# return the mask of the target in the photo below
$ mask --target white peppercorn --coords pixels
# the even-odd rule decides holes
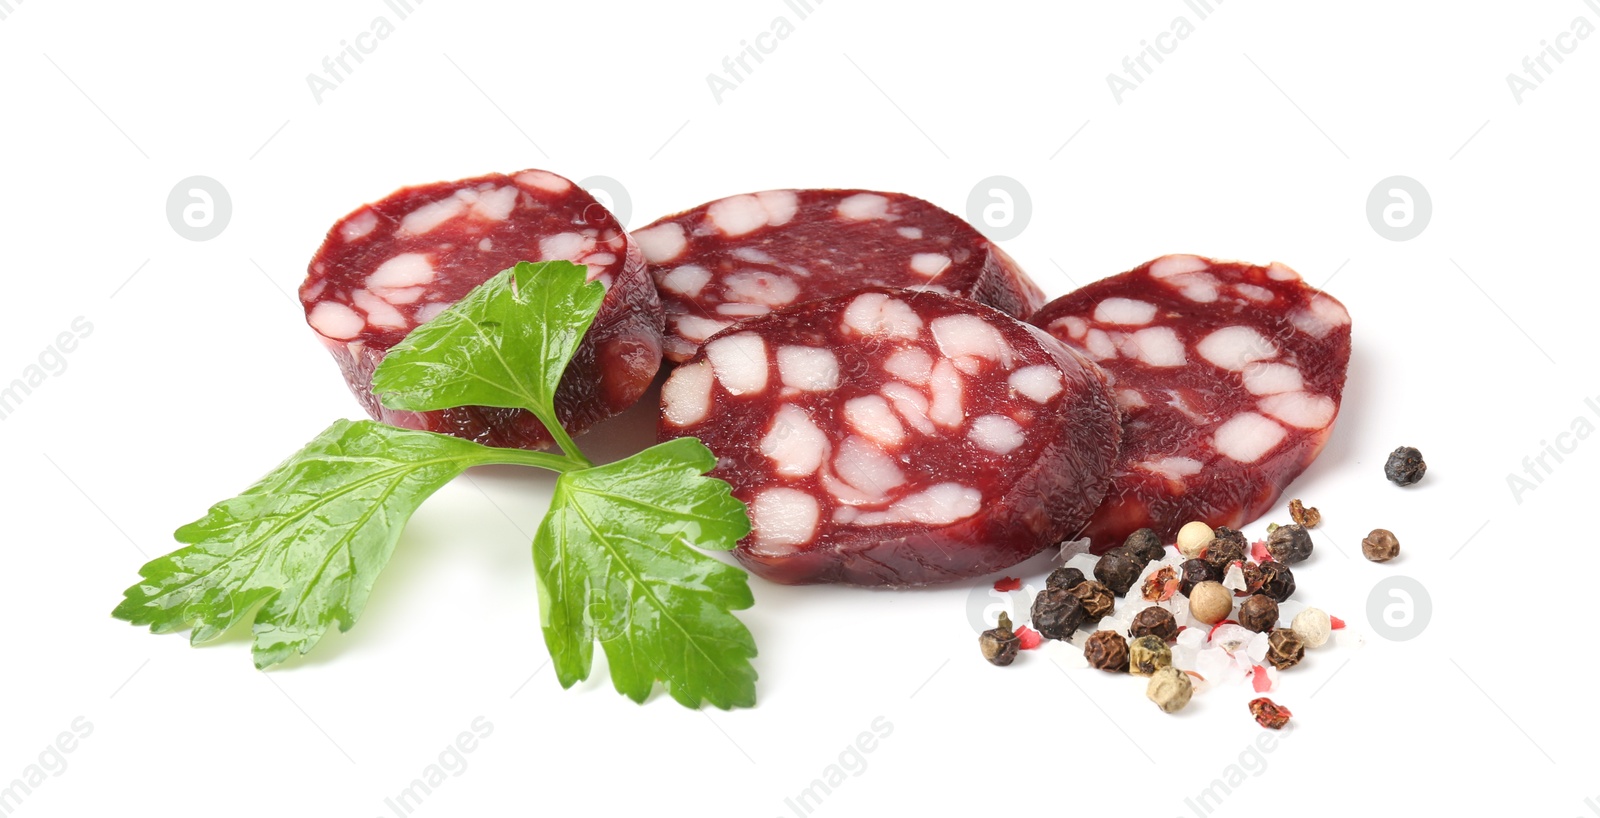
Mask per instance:
[[[1153,673],[1147,686],[1147,697],[1166,713],[1175,713],[1186,707],[1192,697],[1193,685],[1186,673],[1174,667],[1167,666],[1159,669]]]
[[[1193,521],[1186,524],[1179,530],[1176,540],[1176,547],[1185,558],[1190,559],[1199,557],[1206,547],[1215,537],[1213,530],[1203,521]]]
[[[1331,636],[1331,618],[1327,613],[1317,608],[1305,608],[1294,617],[1291,623],[1291,630],[1300,637],[1307,648],[1316,648],[1326,644]]]
[[[1209,626],[1225,619],[1233,609],[1234,595],[1219,582],[1213,581],[1205,581],[1195,585],[1189,597],[1190,613],[1193,618]]]

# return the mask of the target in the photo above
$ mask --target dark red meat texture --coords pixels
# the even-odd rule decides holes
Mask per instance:
[[[467,407],[421,413],[391,410],[382,406],[370,390],[372,372],[390,347],[493,275],[522,261],[567,260],[588,265],[590,278],[608,286],[607,297],[565,373],[555,399],[558,419],[573,434],[634,404],[645,391],[660,366],[663,318],[659,300],[637,245],[604,207],[579,186],[553,173],[529,169],[510,176],[498,174],[402,189],[374,204],[361,207],[336,223],[313,259],[300,295],[308,321],[333,355],[353,393],[372,418],[401,427],[446,433],[493,446],[534,449],[552,443],[549,434],[532,414],[518,409]]]
[[[1275,506],[1284,488],[1310,464],[1328,441],[1338,410],[1351,351],[1350,317],[1338,300],[1305,284],[1296,272],[1278,263],[1264,267],[1180,255],[1162,257],[1133,270],[1090,285],[1048,304],[1029,320],[1085,354],[1109,374],[1124,419],[1122,451],[1107,498],[1084,531],[1097,555],[1120,544],[1131,531],[1150,526],[1167,542],[1173,542],[1180,527],[1191,520],[1239,528]]]
[[[663,384],[661,439],[693,434],[719,457],[713,475],[729,482],[735,495],[749,504],[754,530],[735,551],[739,560],[762,577],[785,584],[829,582],[873,586],[912,586],[972,577],[1011,567],[1080,528],[1103,497],[1121,431],[1103,373],[1043,332],[974,301],[926,292],[873,288],[753,317],[714,336]]]
[[[734,322],[779,308],[874,286],[927,290],[972,298],[1018,318],[1025,318],[1045,302],[1041,292],[1012,259],[960,218],[924,200],[898,193],[830,189],[822,190],[775,190],[727,197],[660,220],[635,232],[660,289],[667,316],[666,357],[675,362],[686,361],[706,338]]]

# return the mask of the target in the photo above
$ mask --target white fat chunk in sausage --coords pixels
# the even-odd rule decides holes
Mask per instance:
[[[1271,362],[1256,362],[1246,366],[1241,373],[1245,388],[1251,393],[1257,395],[1269,395],[1300,391],[1303,387],[1303,378],[1299,369],[1294,366]]]
[[[376,213],[368,208],[342,224],[340,230],[342,239],[347,242],[355,241],[366,236],[376,227],[378,220]]]
[[[633,235],[647,261],[653,264],[668,262],[680,256],[687,247],[687,239],[682,225],[675,222],[668,222],[656,226],[634,232]]]
[[[1142,326],[1153,320],[1157,311],[1156,306],[1147,302],[1119,297],[1112,297],[1104,300],[1096,305],[1093,315],[1095,322],[1129,326]]]
[[[1022,445],[1026,441],[1022,429],[1013,419],[1002,415],[993,414],[982,416],[974,420],[968,434],[969,439],[981,447],[998,454],[1007,454]]]
[[[959,427],[964,421],[966,414],[964,405],[963,382],[961,374],[950,359],[941,359],[935,366],[930,376],[930,395],[931,399],[927,415],[934,423],[947,428]]]
[[[767,225],[772,226],[780,226],[792,220],[798,209],[798,198],[796,192],[792,190],[772,190],[754,194],[767,213]]]
[[[888,212],[889,202],[886,197],[871,193],[859,193],[841,200],[836,207],[836,213],[843,218],[856,221],[886,218]]]
[[[791,345],[778,348],[777,357],[780,378],[784,386],[801,391],[830,391],[837,388],[839,383],[839,366],[835,353],[830,349]]]
[[[711,278],[711,271],[698,264],[685,264],[669,271],[659,279],[659,286],[668,291],[691,298],[698,297]]]
[[[541,260],[572,260],[581,258],[584,254],[594,249],[595,241],[578,233],[564,232],[541,238],[539,244]]]
[[[784,404],[775,415],[768,431],[759,444],[760,452],[773,461],[776,473],[788,477],[803,477],[815,473],[826,457],[829,449],[827,437],[804,410],[791,404]]]
[[[402,218],[397,234],[400,238],[426,234],[465,211],[469,204],[469,197],[461,195],[467,191],[460,191],[449,198],[423,205]]]
[[[934,435],[936,430],[928,415],[929,409],[929,399],[919,391],[903,383],[893,382],[886,384],[880,392],[888,399],[905,422],[922,434],[927,435]]]
[[[1088,321],[1078,316],[1068,316],[1052,321],[1048,328],[1053,332],[1064,329],[1070,337],[1076,340],[1083,339],[1089,328]]]
[[[480,218],[491,221],[504,221],[509,217],[516,203],[519,191],[515,186],[505,186],[481,194],[472,205],[473,214]]]
[[[1088,331],[1083,340],[1087,354],[1096,360],[1103,360],[1116,357],[1117,353],[1116,345],[1107,333],[1097,328]]]
[[[684,315],[674,318],[674,324],[678,333],[688,340],[699,342],[730,326],[731,322],[715,320],[699,316],[689,315]]]
[[[857,296],[846,309],[843,319],[844,327],[864,335],[884,334],[892,337],[913,340],[917,339],[923,327],[923,321],[906,302],[883,293],[869,292]]]
[[[741,318],[764,315],[770,312],[771,308],[761,304],[752,304],[734,301],[717,305],[716,312],[720,315],[730,316],[736,318]]]
[[[1325,337],[1338,327],[1346,325],[1350,322],[1348,314],[1342,306],[1328,297],[1319,294],[1313,297],[1308,308],[1295,310],[1289,317],[1292,324],[1301,331],[1320,339]]]
[[[1180,482],[1185,478],[1199,473],[1203,466],[1200,461],[1192,458],[1179,456],[1173,456],[1155,460],[1140,462],[1138,466],[1146,470]]]
[[[1165,256],[1153,262],[1149,269],[1149,273],[1153,278],[1164,279],[1190,273],[1194,273],[1206,270],[1209,266],[1205,259],[1192,255],[1179,254]]]
[[[1241,463],[1254,463],[1277,446],[1286,437],[1286,430],[1266,417],[1252,412],[1247,412],[1235,416],[1216,429],[1213,439],[1216,450],[1224,456]]]
[[[1015,371],[1008,377],[1008,384],[1012,389],[1037,403],[1043,404],[1052,399],[1063,391],[1062,376],[1056,368],[1044,365],[1033,365]]]
[[[319,334],[331,339],[346,340],[356,337],[366,328],[366,322],[362,316],[345,304],[332,301],[323,301],[315,305],[308,316],[308,322]]]
[[[1125,355],[1156,367],[1174,367],[1181,366],[1187,362],[1186,352],[1183,344],[1172,327],[1158,326],[1139,330],[1126,336],[1121,343],[1121,350]]]
[[[757,543],[764,548],[780,548],[804,545],[814,538],[820,515],[820,508],[816,499],[805,491],[784,487],[774,487],[761,492],[750,505],[753,534]]]
[[[1331,398],[1299,391],[1272,395],[1261,399],[1259,405],[1268,414],[1292,426],[1304,429],[1319,430],[1326,428],[1333,419],[1336,411],[1335,403]]]
[[[1233,285],[1233,289],[1240,295],[1245,298],[1258,303],[1269,303],[1275,299],[1274,293],[1269,289],[1252,284],[1241,282]]]
[[[402,253],[389,259],[379,266],[366,280],[367,288],[376,291],[387,289],[398,289],[429,284],[434,280],[436,272],[428,256],[421,253]]]
[[[764,305],[768,307],[780,307],[790,304],[799,294],[799,285],[787,276],[762,271],[748,271],[727,276],[723,282],[725,299],[746,303]]]
[[[1116,392],[1115,397],[1117,405],[1124,409],[1144,408],[1149,405],[1141,392],[1133,389],[1121,389]]]
[[[906,482],[905,475],[892,458],[870,443],[856,436],[849,436],[841,445],[838,455],[834,458],[833,465],[838,476],[848,485],[879,502],[890,492]]]
[[[898,446],[905,441],[906,434],[904,428],[891,409],[887,400],[879,395],[869,395],[848,400],[844,406],[844,414],[846,421],[856,432],[885,446]]]
[[[922,239],[924,234],[920,227],[901,227],[897,228],[897,233],[902,237],[913,240],[918,240]]]
[[[734,237],[747,234],[759,228],[767,225],[769,216],[765,206],[755,195],[741,194],[716,201],[708,207],[707,214],[713,226],[725,236]]]
[[[729,393],[735,395],[759,393],[765,390],[768,379],[767,345],[765,339],[758,335],[745,332],[718,338],[705,346],[707,359],[711,362],[717,378]]]
[[[518,174],[514,178],[518,183],[554,193],[563,193],[571,189],[572,183],[568,180],[555,174],[540,170],[529,170]]]
[[[945,525],[973,516],[982,508],[982,493],[977,489],[954,482],[947,482],[932,486],[918,493],[906,496],[883,511],[862,513],[855,520],[856,525],[880,525],[900,523],[915,523],[923,525]]]
[[[894,351],[884,363],[884,370],[897,379],[919,386],[925,385],[930,375],[933,364],[932,356],[920,348],[908,347]]]
[[[940,253],[914,253],[910,260],[910,266],[913,271],[925,277],[931,278],[940,274],[951,265],[952,261],[950,257]]]
[[[415,315],[415,320],[418,325],[429,322],[448,309],[452,305],[442,302],[427,303],[419,309]]]
[[[351,293],[352,300],[357,308],[366,313],[367,323],[373,326],[389,329],[408,329],[410,325],[405,317],[388,302],[365,290],[356,290]]]
[[[1009,371],[1013,366],[1013,349],[994,325],[976,316],[959,314],[940,317],[931,321],[930,328],[941,353],[948,358],[976,357],[993,361]]]
[[[1197,349],[1202,358],[1223,369],[1240,372],[1249,364],[1274,358],[1278,355],[1278,350],[1269,340],[1252,328],[1241,326],[1233,326],[1214,331],[1199,342]]]
[[[708,417],[711,409],[713,376],[711,365],[706,360],[677,367],[662,386],[662,411],[666,420],[676,426],[683,427],[699,423]]]
[[[1283,281],[1293,281],[1300,280],[1301,276],[1298,272],[1279,262],[1274,261],[1267,266],[1267,275],[1274,280]]]

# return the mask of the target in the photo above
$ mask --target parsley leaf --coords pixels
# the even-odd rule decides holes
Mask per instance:
[[[254,662],[259,669],[310,650],[334,622],[347,631],[362,611],[378,573],[387,564],[404,525],[421,502],[471,465],[494,463],[539,464],[560,459],[550,454],[494,449],[454,437],[400,429],[372,422],[339,420],[241,495],[214,505],[206,516],[177,530],[175,538],[188,546],[151,561],[141,568],[142,581],[127,589],[113,616],[162,634],[192,626],[191,643],[207,643],[253,613]]]
[[[372,377],[373,390],[390,409],[427,411],[471,405],[526,409],[539,418],[568,456],[588,464],[555,418],[554,395],[566,367],[598,311],[606,293],[603,284],[588,281],[585,267],[561,260],[537,264],[522,262],[490,279],[441,314],[416,329],[388,351]]]
[[[744,572],[693,549],[729,550],[751,529],[742,503],[733,497],[726,482],[701,476],[715,466],[715,457],[698,440],[680,437],[613,464],[565,473],[558,479],[549,512],[534,539],[534,559],[539,584],[543,632],[562,686],[568,687],[590,675],[594,640],[605,649],[613,684],[619,692],[641,703],[659,679],[673,698],[685,706],[698,707],[703,699],[722,709],[754,705],[756,674],[749,661],[757,653],[751,634],[731,612],[754,604]]]

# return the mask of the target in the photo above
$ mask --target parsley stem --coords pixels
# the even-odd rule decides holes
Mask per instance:
[[[540,468],[560,473],[588,468],[592,465],[588,460],[539,451],[493,448],[491,460],[485,460],[486,464],[507,465],[520,465]]]

